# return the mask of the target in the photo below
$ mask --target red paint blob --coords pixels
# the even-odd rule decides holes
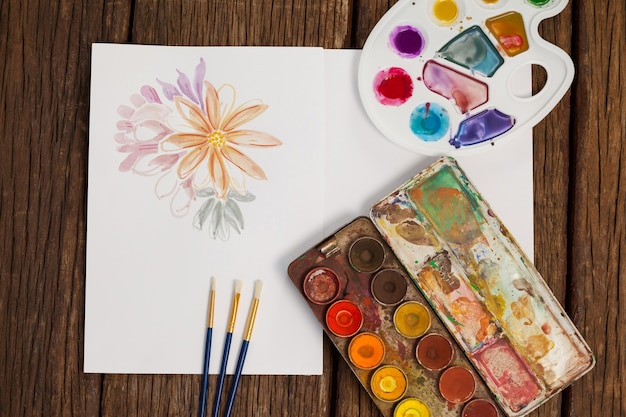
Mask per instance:
[[[498,417],[498,412],[494,404],[489,401],[485,399],[474,399],[467,404],[464,408],[462,412],[462,417]]]
[[[340,337],[349,337],[357,333],[361,327],[363,322],[363,315],[357,305],[350,301],[346,300],[339,300],[330,306],[326,313],[326,323],[330,331],[334,334]]]
[[[387,105],[398,106],[406,102],[413,95],[413,82],[407,72],[401,68],[396,67],[392,67],[381,71],[375,76],[374,83],[374,90],[377,100],[382,104]]]
[[[439,388],[442,395],[445,399],[452,403],[462,403],[468,401],[473,395],[475,391],[475,380],[473,374],[466,368],[459,366],[454,366],[445,370],[442,374],[439,381]]]

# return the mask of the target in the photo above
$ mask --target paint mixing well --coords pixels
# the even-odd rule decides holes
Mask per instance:
[[[452,158],[445,157],[439,160],[374,205],[369,218],[359,217],[289,264],[289,277],[301,293],[329,337],[366,390],[385,416],[402,416],[417,410],[424,416],[521,416],[533,410],[593,367],[594,358],[587,345],[534,267]]]

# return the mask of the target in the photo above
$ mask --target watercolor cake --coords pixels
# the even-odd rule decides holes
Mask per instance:
[[[363,48],[358,75],[359,91],[365,110],[376,127],[389,139],[411,150],[430,155],[451,155],[481,151],[524,126],[531,127],[545,117],[560,100],[571,84],[574,73],[573,62],[565,52],[539,37],[538,26],[540,22],[561,12],[567,4],[568,0],[399,0],[374,27]],[[529,74],[531,64],[545,68],[547,80],[542,90],[534,95],[519,90],[519,84],[527,85],[523,73],[525,67]]]
[[[462,417],[519,416],[530,412],[590,370],[596,362],[589,348],[532,264],[452,158],[445,156],[373,206],[369,218],[361,217],[348,224],[292,262],[289,267],[289,277],[306,301],[329,337],[384,416],[457,416]]]

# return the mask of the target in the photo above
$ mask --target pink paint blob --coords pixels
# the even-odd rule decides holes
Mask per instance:
[[[468,76],[448,67],[431,60],[426,63],[423,70],[423,78],[425,86],[430,90],[446,98],[456,105],[459,111],[463,114],[487,102],[488,100],[488,86],[484,83],[472,77]]]
[[[375,76],[373,86],[376,98],[381,104],[394,106],[398,106],[406,102],[413,95],[413,83],[411,78],[406,71],[401,68],[394,67],[379,71]]]
[[[486,379],[496,390],[495,394],[512,410],[516,412],[524,408],[541,393],[541,388],[526,362],[509,344],[505,339],[500,339],[473,354],[475,362],[482,372]]]

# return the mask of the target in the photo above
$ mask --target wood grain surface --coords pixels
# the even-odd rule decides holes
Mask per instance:
[[[394,2],[381,0],[239,0],[183,1],[147,0],[78,1],[0,0],[0,416],[188,416],[196,414],[200,375],[98,375],[82,373],[83,345],[88,128],[91,43],[102,42],[177,45],[230,45],[321,46],[327,48],[361,48],[371,29]],[[571,89],[556,108],[534,130],[535,263],[598,357],[594,370],[531,415],[626,417],[626,308],[626,98],[626,3],[622,0],[572,0],[563,13],[541,24],[541,36],[572,54],[577,72]],[[376,407],[326,339],[323,376],[243,376],[233,415],[262,416],[379,416]],[[540,86],[542,74],[535,72],[535,84]]]

